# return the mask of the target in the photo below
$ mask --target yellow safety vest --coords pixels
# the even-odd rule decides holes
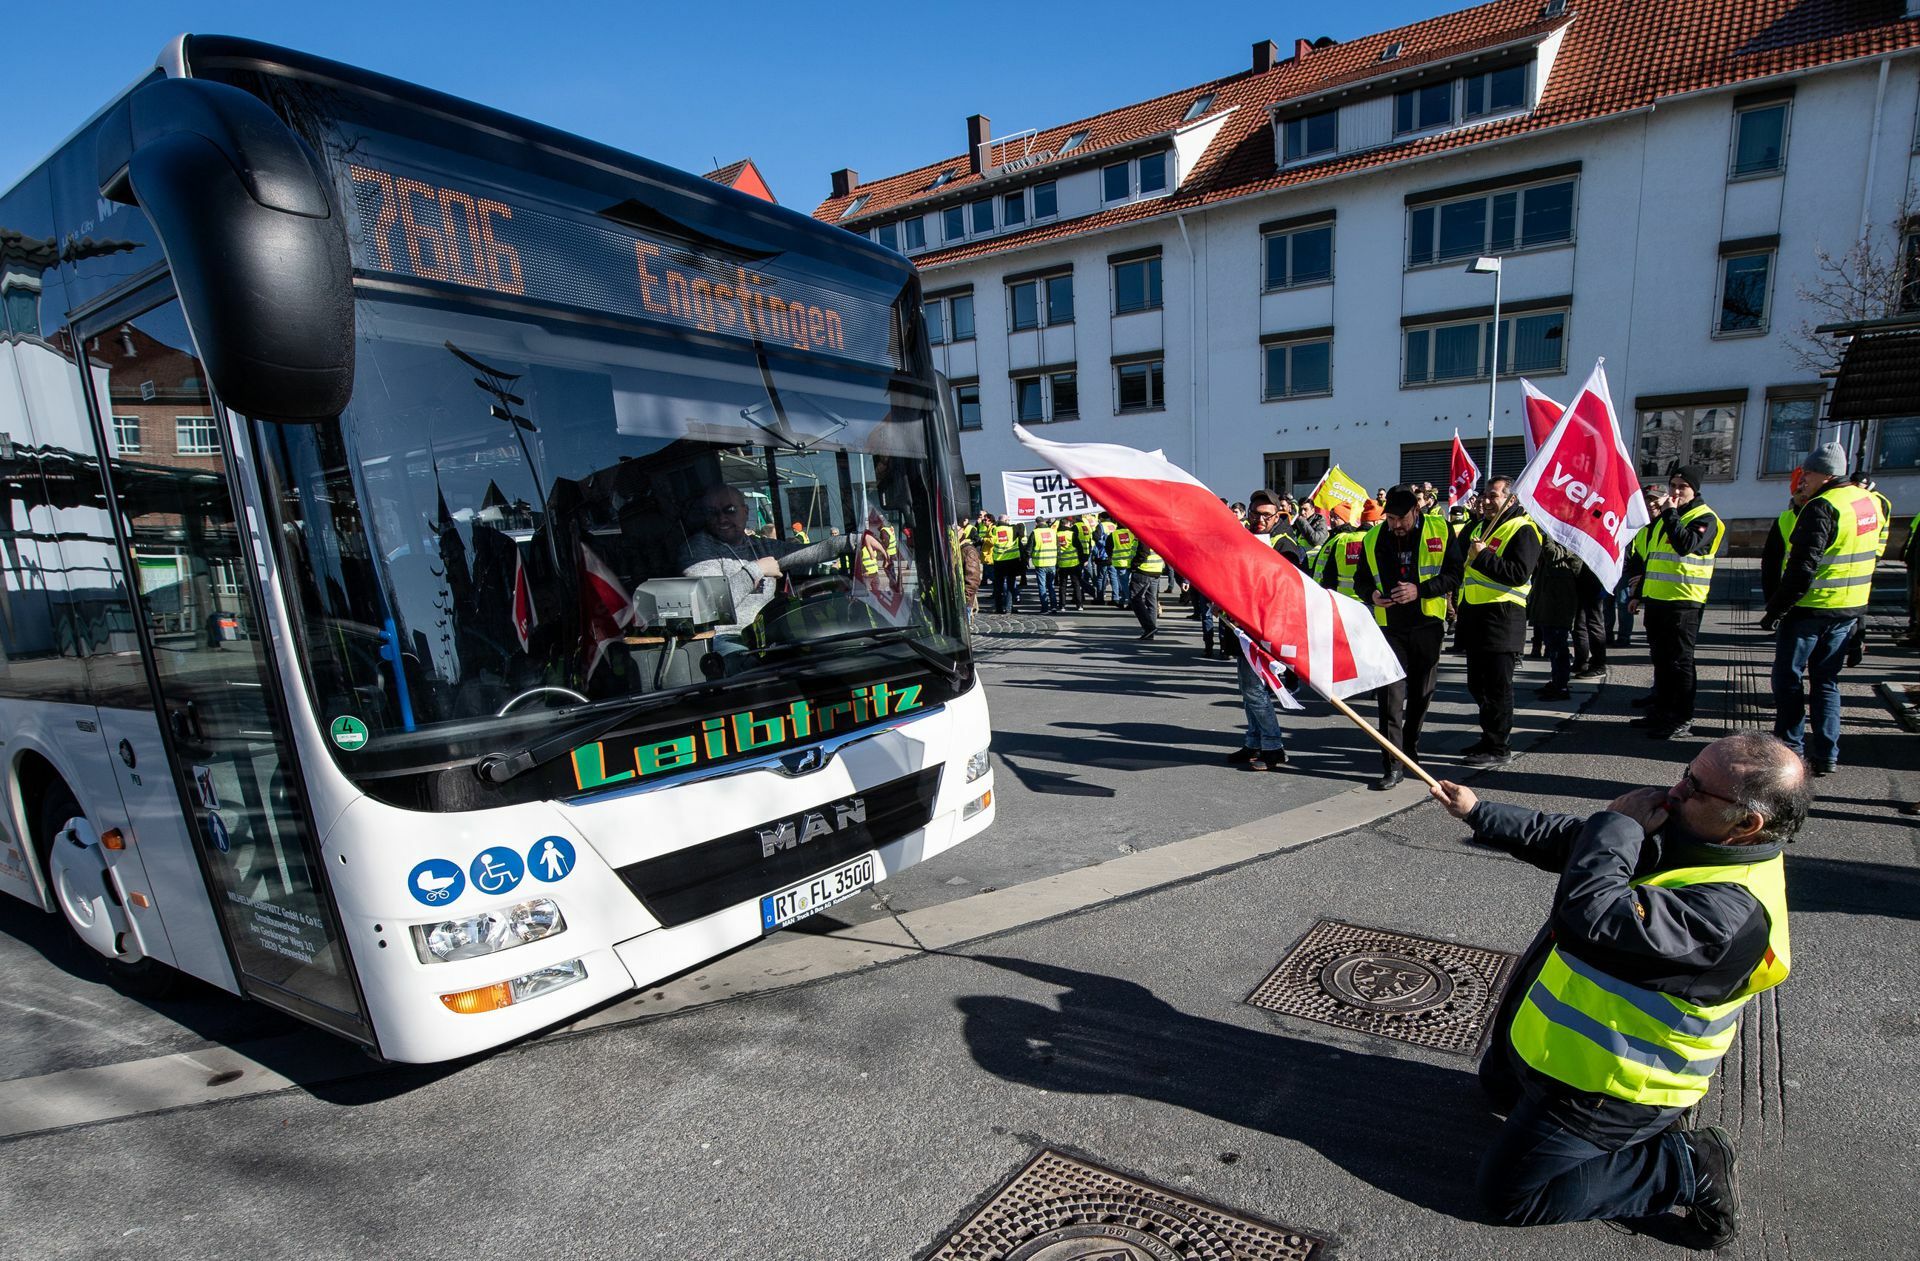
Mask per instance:
[[[1416,549],[1417,583],[1422,583],[1438,576],[1444,565],[1446,550],[1451,534],[1443,517],[1436,514],[1425,514],[1422,522],[1420,543]],[[1364,554],[1378,593],[1385,594],[1377,550],[1384,527],[1383,521],[1372,526],[1364,537]],[[1444,622],[1448,600],[1443,596],[1420,599],[1419,604],[1421,615]],[[1376,620],[1382,626],[1387,625],[1387,609],[1376,606],[1372,610]]]
[[[803,545],[810,544],[810,538],[804,529],[794,529],[792,532],[794,538]]]
[[[1781,544],[1778,576],[1784,573],[1787,561],[1790,555],[1792,534],[1797,524],[1798,509],[1791,506],[1779,515],[1773,527],[1780,537]]]
[[[897,531],[891,524],[882,525],[881,533],[887,555],[891,557],[898,555],[897,542]]]
[[[1036,525],[1032,537],[1032,544],[1029,555],[1029,561],[1036,568],[1055,568],[1058,558],[1058,534],[1056,528],[1049,524]]]
[[[1869,492],[1873,495],[1880,514],[1880,530],[1876,546],[1876,558],[1884,558],[1890,539],[1893,525],[1892,506],[1887,496],[1875,489]]]
[[[1366,536],[1358,531],[1348,531],[1340,534],[1330,536],[1326,544],[1326,558],[1322,572],[1322,586],[1327,572],[1331,571],[1335,577],[1335,590],[1351,598],[1357,598],[1355,580],[1358,570],[1364,559]]]
[[[1524,608],[1531,593],[1531,578],[1516,588],[1495,582],[1477,569],[1470,561],[1464,571],[1461,599],[1467,606],[1497,603],[1512,603]],[[1511,518],[1493,530],[1490,535],[1483,533],[1486,521],[1477,522],[1473,531],[1475,537],[1486,538],[1492,551],[1497,555],[1504,554],[1507,544],[1524,530],[1533,530],[1538,537],[1538,528],[1524,514]]]
[[[1873,549],[1880,527],[1879,508],[1872,494],[1856,486],[1846,485],[1827,488],[1815,498],[1829,502],[1839,518],[1834,538],[1824,554],[1808,591],[1797,601],[1797,607],[1840,610],[1862,608],[1868,603],[1877,557]]]
[[[1128,566],[1135,552],[1136,542],[1133,533],[1122,526],[1112,531],[1111,540],[1110,559],[1115,566]]]
[[[1076,528],[1070,526],[1057,529],[1057,542],[1059,551],[1057,565],[1058,569],[1071,569],[1079,567],[1081,560],[1080,542],[1077,537],[1078,532]]]
[[[1554,947],[1512,1021],[1510,1035],[1515,1052],[1534,1069],[1573,1088],[1655,1107],[1688,1107],[1706,1094],[1711,1076],[1738,1035],[1739,1012],[1753,996],[1784,981],[1790,970],[1790,945],[1783,862],[1778,854],[1755,864],[1675,869],[1632,882],[1670,889],[1705,883],[1733,883],[1745,888],[1763,905],[1769,922],[1768,953],[1730,1000],[1716,1005],[1701,1005],[1622,981]]]
[[[984,554],[990,555],[995,534],[995,525],[990,522],[981,522],[976,524],[975,531],[976,542]]]
[[[1130,567],[1136,572],[1151,575],[1161,574],[1165,569],[1165,562],[1155,551],[1142,545],[1138,549]]]
[[[1015,532],[1010,525],[995,525],[994,530],[994,539],[992,560],[997,564],[1003,561],[1010,561],[1018,558],[1019,552]]]
[[[1646,570],[1640,594],[1645,599],[1704,604],[1707,599],[1717,556],[1726,532],[1724,520],[1716,518],[1716,529],[1709,551],[1703,555],[1681,555],[1674,550],[1663,521],[1657,521],[1648,526],[1649,538],[1643,554]],[[1680,516],[1680,525],[1685,526],[1712,510],[1704,503],[1696,503]]]

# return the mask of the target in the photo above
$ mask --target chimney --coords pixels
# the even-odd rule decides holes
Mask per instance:
[[[975,175],[984,175],[984,155],[982,151],[990,140],[990,120],[987,116],[976,114],[967,118],[969,169]]]
[[[1293,60],[1298,61],[1304,60],[1311,48],[1311,42],[1303,38],[1297,38],[1294,47]]]
[[[1279,51],[1277,46],[1272,40],[1262,40],[1252,45],[1252,71],[1256,74],[1264,73],[1272,69],[1279,59]]]
[[[849,196],[858,184],[858,172],[851,169],[843,168],[831,173],[832,197],[839,198]]]

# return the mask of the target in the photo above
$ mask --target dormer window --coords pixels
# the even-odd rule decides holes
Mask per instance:
[[[1063,155],[1072,151],[1083,145],[1088,140],[1091,130],[1083,129],[1072,134],[1061,147],[1058,152]]]
[[[843,211],[840,217],[844,219],[855,215],[861,211],[870,199],[871,194],[863,194],[853,200]]]
[[[1202,116],[1211,106],[1216,97],[1216,93],[1207,93],[1196,99],[1189,108],[1183,118],[1182,122],[1190,122]]]
[[[1527,93],[1527,67],[1523,64],[1469,77],[1464,80],[1464,117],[1468,119],[1520,109],[1525,106]]]
[[[1395,96],[1395,134],[1399,136],[1445,127],[1453,121],[1453,81],[1447,80],[1400,92]]]
[[[1334,152],[1338,147],[1338,110],[1329,110],[1317,114],[1290,120],[1283,125],[1284,160],[1290,163]]]

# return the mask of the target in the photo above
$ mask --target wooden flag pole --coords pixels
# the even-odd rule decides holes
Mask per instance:
[[[1431,787],[1437,789],[1440,783],[1410,757],[1386,738],[1371,724],[1364,719],[1342,700],[1331,696],[1324,696],[1328,701],[1417,777]]]

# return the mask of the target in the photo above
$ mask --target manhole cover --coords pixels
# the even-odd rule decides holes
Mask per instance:
[[[1049,1150],[1044,1150],[923,1261],[1299,1261],[1319,1255],[1323,1240],[1241,1215]]]
[[[1477,1055],[1515,960],[1507,953],[1322,919],[1282,960],[1246,1001],[1269,1010],[1452,1053]]]

